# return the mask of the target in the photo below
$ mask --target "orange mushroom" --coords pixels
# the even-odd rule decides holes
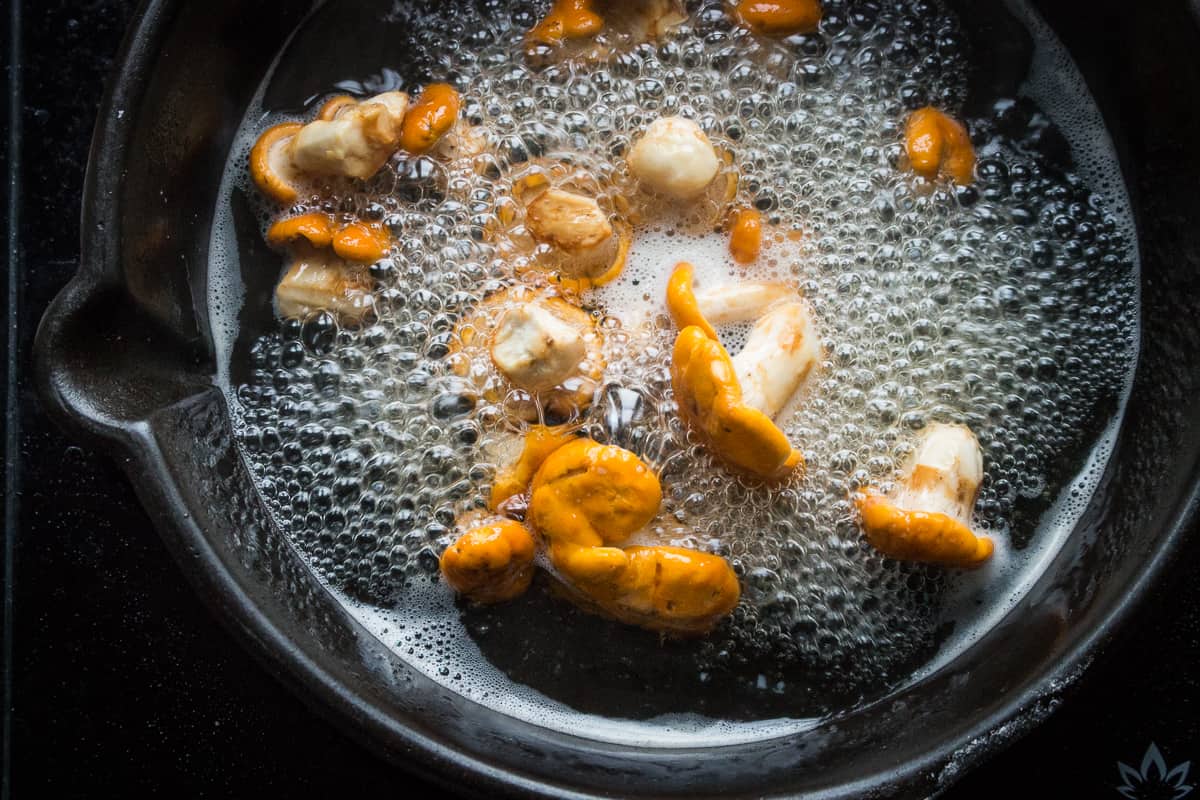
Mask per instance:
[[[290,148],[291,142],[303,126],[299,123],[282,123],[269,128],[261,134],[250,153],[249,166],[252,179],[261,192],[275,201],[287,205],[294,203],[298,198],[303,176],[291,161]]]
[[[276,288],[276,303],[281,316],[299,318],[319,310],[327,310],[335,313],[345,321],[358,321],[372,308],[373,282],[366,268],[346,261],[376,261],[363,248],[356,252],[357,258],[348,256],[352,252],[345,244],[355,242],[362,233],[359,229],[370,231],[369,227],[359,222],[338,229],[330,216],[319,213],[310,213],[279,220],[268,229],[266,240],[273,247],[287,252],[290,261],[284,276]]]
[[[448,84],[436,83],[425,87],[417,101],[408,111],[401,126],[400,141],[401,147],[409,153],[420,154],[429,151],[456,124],[461,108],[461,100],[458,92]]]
[[[736,212],[731,225],[729,247],[733,257],[739,264],[750,264],[757,260],[762,248],[763,235],[762,214],[755,208],[743,208]]]
[[[856,499],[869,543],[882,553],[893,558],[968,568],[979,567],[991,557],[995,546],[990,538],[978,536],[970,528],[971,516],[983,474],[981,450],[974,434],[965,426],[937,424],[926,429],[902,479],[889,495],[869,490]]]
[[[555,426],[533,425],[525,435],[521,453],[517,460],[497,473],[489,497],[489,507],[495,511],[507,500],[526,491],[536,471],[550,454],[575,437],[563,426]]]
[[[905,146],[909,161],[914,171],[929,180],[934,180],[940,175],[948,176],[956,183],[966,185],[973,180],[976,156],[968,131],[962,123],[933,107],[925,107],[912,113],[907,121],[905,133]]]
[[[364,263],[374,263],[384,258],[391,246],[391,235],[385,227],[377,223],[354,222],[341,228],[332,238],[332,248],[338,256],[349,261]]]
[[[745,284],[730,288],[720,287],[708,296],[705,303],[720,322],[732,322],[758,318],[741,352],[732,359],[719,341],[692,286],[693,267],[685,261],[677,266],[668,283],[668,307],[677,324],[682,327],[673,351],[671,374],[676,401],[685,420],[706,439],[714,451],[733,467],[766,480],[781,480],[803,464],[803,458],[773,421],[791,399],[819,359],[820,347],[810,312],[791,290],[778,284]]]
[[[527,44],[541,44],[553,46],[561,44],[564,40],[590,38],[599,33],[604,26],[604,20],[594,9],[594,0],[556,0],[546,15],[527,35]]]
[[[589,439],[576,439],[552,452],[533,478],[528,520],[547,543],[551,563],[567,586],[583,604],[625,623],[667,633],[692,634],[708,632],[737,605],[741,590],[731,566],[723,558],[689,549],[661,546],[620,546],[655,517],[661,503],[661,486],[651,469],[629,451],[613,446],[603,446]]]
[[[298,199],[300,188],[306,177],[346,177],[364,179],[374,175],[399,148],[401,123],[408,109],[408,96],[400,92],[386,92],[360,103],[344,95],[333,98],[323,105],[316,119],[308,124],[286,123],[270,127],[260,135],[250,153],[250,172],[255,183],[265,195],[283,204],[292,204]]]
[[[267,230],[266,241],[277,250],[301,242],[306,242],[315,248],[322,249],[332,245],[334,222],[327,214],[314,212],[278,220]]]
[[[534,570],[535,543],[529,531],[520,523],[510,520],[500,520],[471,528],[445,550],[439,561],[440,569],[448,584],[456,591],[479,603],[494,603],[510,600],[523,594],[530,585]]]
[[[739,20],[757,33],[768,36],[789,36],[801,33],[813,33],[822,19],[822,9],[818,0],[737,0],[734,4],[734,11]]]

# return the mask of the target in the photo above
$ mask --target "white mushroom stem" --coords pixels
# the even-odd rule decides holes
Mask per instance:
[[[296,255],[284,277],[276,289],[276,303],[282,317],[301,318],[316,311],[327,310],[346,320],[358,320],[372,307],[371,280],[364,267],[348,264],[327,251],[310,250],[310,252]]]
[[[493,338],[491,354],[496,367],[515,384],[531,392],[541,391],[558,385],[573,373],[586,356],[586,345],[582,332],[560,318],[536,301],[515,307],[506,312],[500,321]]]
[[[290,155],[296,167],[304,173],[323,176],[342,176],[363,179],[374,175],[399,148],[401,126],[410,101],[405,93],[393,91],[381,94],[360,103],[348,104],[341,108],[333,120],[316,120],[304,126],[291,140]]]
[[[745,346],[732,360],[740,383],[744,403],[773,418],[783,409],[820,358],[820,344],[813,318],[806,305],[799,300],[778,305],[760,318],[750,333]]]
[[[945,514],[969,527],[973,509],[983,475],[982,452],[977,439],[970,429],[962,425],[934,424],[926,428],[906,470],[906,475],[889,497],[896,506],[903,509]]]
[[[719,286],[695,292],[697,305],[702,315],[713,325],[730,324],[758,319],[772,305],[796,294],[794,289],[780,283],[744,283],[732,285]]]
[[[629,166],[634,175],[649,189],[679,200],[694,199],[703,194],[720,170],[720,161],[710,140],[695,122],[681,117],[664,117],[653,122],[642,137],[633,145],[628,158]]]

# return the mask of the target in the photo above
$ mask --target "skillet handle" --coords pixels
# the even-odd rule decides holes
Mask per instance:
[[[90,270],[82,269],[55,298],[40,322],[34,345],[35,384],[43,404],[59,423],[87,439],[123,439],[158,411],[211,388],[213,369],[205,348],[199,340],[187,341],[148,314],[121,285],[101,283]]]

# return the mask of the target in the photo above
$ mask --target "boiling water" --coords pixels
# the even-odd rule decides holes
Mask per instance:
[[[969,119],[981,158],[976,186],[957,190],[928,184],[900,169],[902,123],[909,109],[929,102],[955,109],[965,101],[969,54],[957,19],[935,2],[828,2],[820,33],[771,43],[737,30],[717,2],[691,3],[689,23],[659,43],[617,53],[600,63],[530,68],[521,57],[521,37],[542,9],[532,2],[445,4],[421,13],[398,7],[383,21],[413,74],[454,83],[492,146],[472,166],[453,170],[426,159],[396,160],[375,179],[334,201],[307,198],[294,209],[351,212],[388,223],[400,244],[394,257],[376,267],[378,322],[345,329],[323,314],[235,349],[240,296],[232,198],[255,195],[246,179],[246,153],[260,131],[281,116],[251,107],[228,167],[214,235],[211,300],[223,371],[233,409],[245,458],[281,531],[337,596],[380,638],[414,665],[471,698],[538,723],[622,742],[725,742],[771,735],[874,697],[952,656],[1015,602],[1076,521],[1105,465],[1132,369],[1137,335],[1137,256],[1128,204],[1109,140],[1079,75],[1047,28],[1025,6],[1010,6],[1037,42],[1024,98]],[[490,223],[527,161],[568,157],[601,180],[620,179],[622,153],[648,122],[667,113],[695,118],[718,146],[736,154],[740,202],[759,208],[777,237],[750,271],[728,259],[725,234],[667,221],[640,230],[620,280],[584,298],[606,332],[607,384],[578,423],[594,438],[631,448],[658,468],[664,484],[663,511],[640,539],[707,550],[728,557],[742,578],[743,600],[728,624],[703,641],[673,642],[580,614],[539,585],[508,608],[460,609],[437,575],[437,555],[455,537],[455,516],[482,506],[503,445],[517,430],[496,403],[475,399],[446,365],[458,318],[525,265],[505,256]],[[770,490],[732,478],[678,421],[670,389],[668,356],[674,335],[663,306],[666,274],[680,258],[695,262],[701,284],[716,285],[749,277],[790,281],[804,292],[820,321],[825,361],[780,423],[808,460],[807,474]],[[997,542],[996,558],[970,576],[885,560],[864,543],[847,498],[854,488],[893,481],[922,426],[934,421],[968,423],[984,447],[986,472],[975,519]],[[370,89],[414,87],[387,69]],[[1055,160],[1056,129],[1070,145],[1070,165]],[[721,337],[735,353],[745,332],[729,329]]]

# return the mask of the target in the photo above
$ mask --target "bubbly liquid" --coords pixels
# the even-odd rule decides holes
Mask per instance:
[[[326,315],[284,325],[249,348],[249,381],[228,388],[245,457],[281,530],[323,580],[375,634],[415,665],[469,697],[538,723],[618,741],[692,744],[767,736],[877,696],[957,651],[1020,595],[1090,497],[1111,448],[1110,427],[1128,389],[1137,338],[1137,258],[1127,201],[1109,141],[1083,83],[1048,29],[1026,7],[1011,5],[1038,42],[1027,91],[1044,109],[1014,128],[1010,111],[969,120],[981,158],[975,187],[932,185],[901,169],[901,129],[908,110],[929,101],[954,110],[964,101],[968,54],[957,20],[936,2],[828,2],[820,33],[779,41],[762,40],[734,27],[719,2],[689,3],[690,21],[655,45],[640,45],[601,62],[533,68],[521,56],[521,37],[542,9],[532,2],[438,4],[426,11],[394,11],[397,45],[437,79],[455,83],[492,147],[472,165],[451,170],[429,159],[398,159],[367,184],[340,188],[336,202],[309,197],[292,210],[348,211],[387,222],[399,243],[394,257],[376,267],[378,322],[341,329]],[[743,600],[729,622],[703,641],[670,643],[579,614],[536,584],[517,611],[460,609],[437,575],[437,556],[455,536],[455,516],[483,506],[491,477],[520,427],[505,421],[501,402],[463,402],[467,390],[446,364],[458,318],[526,265],[506,256],[491,221],[529,160],[569,158],[602,181],[621,177],[622,154],[647,123],[667,113],[695,118],[719,147],[736,154],[740,203],[760,208],[776,238],[750,271],[728,259],[726,234],[666,220],[638,230],[629,265],[618,281],[583,298],[607,332],[605,387],[579,421],[587,435],[632,449],[659,469],[664,487],[663,511],[638,540],[697,548],[727,556],[742,578]],[[707,286],[750,278],[792,281],[809,300],[820,322],[825,361],[778,423],[806,455],[808,471],[778,488],[753,487],[723,469],[677,419],[667,363],[675,332],[664,312],[665,276],[679,259],[690,259]],[[975,522],[997,540],[996,558],[972,575],[885,560],[863,541],[848,498],[855,488],[893,482],[920,429],[931,422],[965,422],[984,446],[986,472]],[[234,340],[238,288],[228,276],[236,251],[230,213],[221,207],[215,232],[212,299],[219,336]],[[228,169],[222,197],[251,194],[245,155],[260,131],[281,117],[251,108]],[[574,681],[625,699],[661,690],[668,699],[607,706],[605,722],[569,687]],[[1063,124],[1078,173],[1056,168],[1040,150],[1050,118]],[[629,642],[573,652],[576,629]],[[649,660],[673,672],[670,692],[653,677],[630,678]],[[699,699],[707,692],[736,694],[736,709]],[[721,338],[736,353],[746,331],[730,328]]]

